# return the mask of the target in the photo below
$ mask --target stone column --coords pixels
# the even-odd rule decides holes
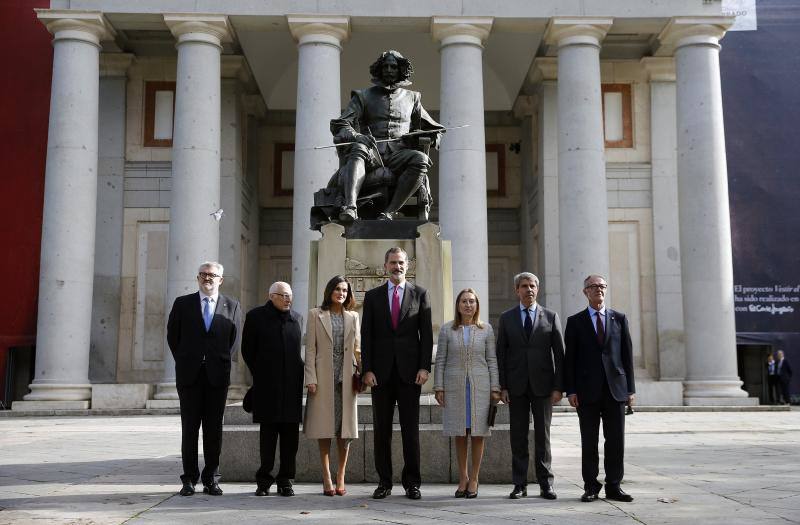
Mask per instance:
[[[178,50],[172,157],[172,174],[166,304],[170,309],[176,297],[197,291],[197,271],[201,262],[219,259],[220,224],[210,214],[220,208],[220,113],[221,71],[220,60],[221,42],[230,40],[227,18],[222,15],[164,15],[164,20],[176,38]],[[174,360],[165,342],[164,375],[154,399],[177,403]]]
[[[734,311],[732,254],[719,56],[719,41],[734,19],[726,17],[710,18],[674,18],[660,37],[661,41],[675,49],[677,106],[677,158],[680,237],[680,253],[687,366],[684,396],[684,404],[730,404],[757,403],[757,399],[749,400],[737,373],[736,338]]]
[[[561,311],[564,318],[586,307],[586,300],[582,293],[583,279],[590,274],[599,274],[609,278],[608,222],[599,54],[600,44],[612,22],[610,18],[575,18],[552,18],[545,38],[548,43],[558,47],[558,82],[557,87],[558,121],[558,165],[559,245],[561,292]]]
[[[679,241],[679,226],[676,151],[676,112],[675,65],[672,57],[644,57],[641,62],[649,75],[650,87],[650,97],[652,189],[653,241],[654,248],[659,369],[659,379],[683,381],[686,373]]]
[[[23,402],[14,402],[13,409],[88,408],[91,395],[91,386],[88,379],[94,270],[98,152],[99,70],[100,40],[113,36],[113,31],[99,12],[75,12],[56,10],[37,10],[37,16],[53,36],[54,49],[45,181],[37,328],[37,354],[34,380]]]
[[[489,317],[487,208],[483,78],[482,61],[484,43],[488,37],[493,23],[493,18],[447,17],[434,17],[432,23],[433,38],[440,43],[441,71],[440,123],[448,127],[468,124],[469,127],[450,132],[443,136],[439,156],[439,215],[442,238],[452,241],[454,295],[464,288],[474,288],[483,300],[482,316]]]
[[[329,122],[341,114],[340,76],[341,43],[349,36],[349,18],[336,16],[288,16],[288,22],[290,30],[298,45],[298,67],[293,200],[292,267],[293,309],[306,317],[309,305],[309,294],[310,242],[319,238],[319,234],[309,228],[314,192],[326,186],[330,177],[338,168],[338,159],[334,149],[314,150],[314,146],[332,144]]]

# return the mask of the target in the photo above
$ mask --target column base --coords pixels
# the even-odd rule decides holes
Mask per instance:
[[[91,403],[87,400],[79,401],[12,401],[12,411],[43,411],[66,410],[84,410],[89,409]]]
[[[748,393],[740,387],[744,384],[740,380],[708,380],[706,381],[684,381],[684,405],[689,406],[698,406],[702,405],[719,406],[751,406],[758,405],[758,399],[748,397]]]
[[[146,405],[146,409],[176,408],[180,407],[179,399],[175,381],[156,384],[156,392],[152,399],[147,400]]]
[[[87,384],[53,383],[39,383],[35,382],[28,385],[31,392],[23,397],[24,401],[37,402],[53,401],[64,402],[87,402],[91,399],[92,393],[92,384]]]
[[[248,390],[249,386],[245,384],[230,384],[227,395],[227,403],[235,402],[243,400],[244,396]]]

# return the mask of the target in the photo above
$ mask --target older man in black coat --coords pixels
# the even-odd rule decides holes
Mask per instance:
[[[242,340],[242,355],[253,376],[252,402],[254,423],[260,423],[260,452],[261,464],[256,474],[257,485],[256,496],[267,496],[273,482],[277,482],[278,493],[283,496],[294,496],[292,481],[295,475],[295,462],[299,438],[299,425],[302,419],[302,397],[304,366],[301,356],[302,328],[302,317],[291,309],[292,289],[286,282],[275,282],[270,288],[267,303],[248,312],[244,325]],[[280,466],[276,477],[272,477],[277,440],[280,438]]]

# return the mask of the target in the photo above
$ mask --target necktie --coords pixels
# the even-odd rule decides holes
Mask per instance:
[[[391,305],[391,321],[393,329],[396,330],[398,326],[400,317],[400,303],[398,291],[398,287],[396,285],[393,290],[393,293]]]
[[[530,338],[532,331],[533,326],[532,320],[530,315],[530,311],[527,307],[525,310],[525,315],[524,328],[526,335],[527,338]]]
[[[597,341],[600,346],[604,346],[605,338],[605,334],[600,312],[596,312],[596,323]]]
[[[213,313],[211,309],[211,301],[209,297],[205,297],[203,300],[204,303],[203,308],[203,317],[206,331],[209,331],[213,317]]]

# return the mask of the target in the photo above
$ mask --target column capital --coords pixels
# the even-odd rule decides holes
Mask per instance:
[[[163,14],[164,21],[176,39],[178,46],[187,42],[205,43],[221,48],[223,42],[233,42],[233,34],[227,16],[207,14]]]
[[[493,24],[493,18],[489,17],[433,17],[431,20],[431,30],[434,40],[438,41],[442,47],[453,44],[467,44],[482,47],[485,42],[488,38]]]
[[[127,77],[127,72],[134,59],[134,55],[129,53],[100,53],[100,77]]]
[[[558,74],[558,59],[555,57],[538,57],[534,59],[533,64],[529,72],[529,78],[532,83],[535,84],[541,83],[547,81],[556,81]]]
[[[517,97],[513,105],[512,110],[514,117],[520,119],[532,116],[538,103],[538,95],[522,95]]]
[[[648,75],[650,82],[674,82],[676,79],[675,59],[671,57],[644,57],[639,61]]]
[[[691,45],[705,45],[719,48],[719,42],[723,37],[728,29],[732,26],[735,20],[735,16],[716,16],[712,17],[673,17],[658,37],[661,45],[655,54],[660,56],[671,55],[680,47]]]
[[[600,48],[600,43],[605,37],[613,22],[613,18],[601,17],[553,17],[548,23],[544,39],[547,44],[562,47],[572,45],[588,45]]]
[[[66,40],[77,40],[87,42],[100,48],[100,41],[113,39],[117,34],[100,11],[42,9],[35,9],[37,17],[54,37],[53,41]]]
[[[350,32],[350,18],[345,16],[302,15],[287,15],[287,20],[291,34],[300,46],[306,44],[327,44],[341,49],[341,44],[349,38]]]
[[[226,79],[234,79],[240,82],[248,91],[257,90],[257,85],[255,81],[254,76],[245,57],[241,55],[221,55],[221,78]]]

